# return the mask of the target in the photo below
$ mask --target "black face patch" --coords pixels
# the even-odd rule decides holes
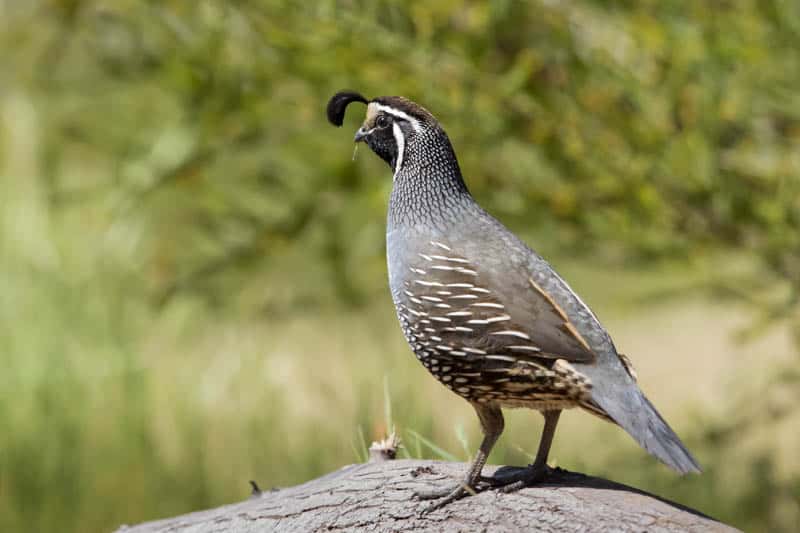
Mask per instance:
[[[370,135],[365,138],[366,143],[370,148],[374,152],[385,161],[386,161],[393,169],[398,155],[398,149],[392,126],[390,122],[382,127],[377,124],[379,118],[386,115],[380,115],[376,120],[375,128]]]

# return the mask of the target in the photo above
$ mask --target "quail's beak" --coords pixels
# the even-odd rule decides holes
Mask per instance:
[[[362,141],[368,136],[371,131],[368,131],[363,128],[365,127],[361,127],[356,133],[354,137],[354,142],[358,142]]]

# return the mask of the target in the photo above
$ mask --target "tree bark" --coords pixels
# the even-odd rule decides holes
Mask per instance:
[[[727,532],[736,530],[689,508],[614,482],[557,469],[541,484],[508,495],[490,489],[421,516],[419,512],[429,504],[412,498],[414,491],[454,484],[462,478],[467,465],[435,461],[395,460],[353,465],[295,487],[259,492],[244,502],[134,526],[123,526],[117,531],[127,533],[175,532],[188,533],[278,531],[301,532],[332,531],[373,531],[382,532],[411,531],[482,531],[486,532],[517,531],[559,532],[568,531],[608,531],[641,532],[704,531]],[[486,466],[484,474],[491,475],[496,467]],[[514,472],[514,467],[501,467],[504,474]]]

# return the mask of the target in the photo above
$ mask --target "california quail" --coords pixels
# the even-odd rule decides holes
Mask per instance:
[[[597,318],[547,262],[477,204],[465,185],[450,139],[430,112],[404,97],[388,96],[368,100],[356,92],[342,91],[333,96],[327,106],[328,120],[340,127],[349,102],[368,103],[366,118],[353,141],[364,142],[393,169],[393,186],[388,209],[387,258],[391,293],[404,335],[419,360],[444,385],[471,403],[478,415],[485,436],[463,483],[417,496],[426,499],[442,498],[428,509],[435,509],[488,483],[513,491],[547,474],[547,457],[561,409],[580,407],[623,428],[646,450],[679,473],[700,472],[698,464],[639,388],[629,360],[617,352],[610,337]],[[535,461],[519,475],[503,479],[481,478],[481,470],[504,425],[502,408],[526,407],[541,411],[546,421]]]

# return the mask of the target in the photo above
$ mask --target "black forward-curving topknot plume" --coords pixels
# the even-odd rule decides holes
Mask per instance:
[[[354,91],[340,91],[333,96],[328,103],[327,108],[327,117],[330,122],[337,127],[342,125],[346,108],[350,103],[355,101],[367,104],[370,102],[362,95]]]

